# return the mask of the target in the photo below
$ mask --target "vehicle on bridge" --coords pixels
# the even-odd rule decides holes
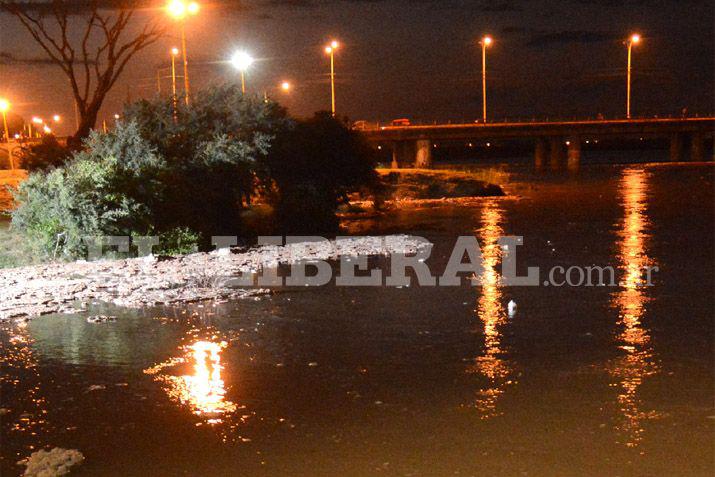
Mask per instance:
[[[399,119],[393,119],[391,122],[391,126],[396,127],[410,126],[411,124],[410,120],[406,118],[401,118]]]

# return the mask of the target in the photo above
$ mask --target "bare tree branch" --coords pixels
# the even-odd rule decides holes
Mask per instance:
[[[128,30],[141,1],[105,0],[52,0],[40,2],[0,0],[0,9],[16,17],[54,64],[58,65],[68,78],[80,117],[80,125],[73,138],[76,145],[87,136],[96,123],[98,113],[106,96],[121,75],[129,61],[140,51],[157,41],[165,32],[154,20],[150,20],[139,33],[128,37]],[[84,22],[73,21],[71,17],[86,17]],[[79,36],[71,30],[81,28]],[[72,38],[79,38],[77,45],[73,44]],[[93,47],[95,40],[99,44]]]

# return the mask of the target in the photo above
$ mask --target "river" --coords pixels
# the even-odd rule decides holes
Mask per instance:
[[[99,311],[119,316],[115,323],[88,324],[84,315],[44,316],[25,324],[0,325],[2,476],[21,473],[15,462],[42,447],[78,448],[87,458],[76,475],[278,475],[303,476],[592,475],[712,475],[715,456],[714,361],[714,168],[710,165],[593,165],[583,166],[578,174],[531,172],[528,167],[509,166],[508,197],[482,199],[469,204],[405,208],[378,219],[346,223],[352,233],[414,233],[435,243],[428,266],[438,272],[444,269],[457,235],[475,235],[481,244],[486,278],[482,287],[326,287],[283,290],[258,300],[136,311],[101,307]],[[518,249],[518,270],[537,265],[543,273],[556,266],[612,265],[620,274],[618,286],[506,287],[497,279],[503,250],[495,241],[500,235],[523,235],[525,244]],[[657,265],[652,287],[639,284],[639,269]],[[515,315],[506,310],[510,299],[518,304]],[[386,267],[385,258],[370,260],[374,266]]]

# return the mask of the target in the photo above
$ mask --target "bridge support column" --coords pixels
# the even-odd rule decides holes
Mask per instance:
[[[577,171],[579,167],[581,158],[581,142],[580,138],[576,137],[577,138],[570,138],[568,142],[567,165],[567,169],[570,171]]]
[[[535,168],[538,170],[542,170],[546,161],[547,153],[547,144],[545,139],[541,138],[537,138],[535,144],[534,160]]]
[[[431,141],[427,139],[421,139],[416,141],[415,148],[416,148],[415,161],[415,168],[432,168],[432,151],[433,145]]]
[[[562,138],[558,137],[551,137],[550,140],[550,167],[552,170],[556,170],[560,169],[561,164],[564,154],[564,150]]]
[[[675,133],[671,135],[670,142],[670,147],[669,151],[670,155],[670,160],[673,162],[678,162],[682,161],[683,143],[683,135],[679,133]]]
[[[413,167],[413,157],[414,152],[411,147],[412,144],[404,141],[397,141],[392,144],[392,159],[391,168],[396,169],[408,167]]]
[[[690,148],[690,160],[693,161],[700,162],[704,161],[705,157],[705,139],[703,134],[699,133],[694,133],[691,135]]]

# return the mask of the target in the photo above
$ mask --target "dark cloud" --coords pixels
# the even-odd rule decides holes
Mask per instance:
[[[489,1],[483,2],[480,6],[480,10],[487,12],[501,13],[502,12],[516,12],[522,10],[521,6],[517,5],[517,3],[512,1],[504,1],[494,2]]]
[[[48,65],[55,65],[55,62],[49,58],[45,57],[18,57],[13,54],[9,52],[0,52],[0,65],[6,66],[13,65],[27,65],[25,66],[37,65],[41,66]]]
[[[551,45],[568,44],[583,44],[607,41],[611,41],[619,37],[615,34],[610,32],[576,30],[574,31],[565,31],[542,33],[533,34],[530,39],[526,42],[526,46],[531,47],[542,47]]]

